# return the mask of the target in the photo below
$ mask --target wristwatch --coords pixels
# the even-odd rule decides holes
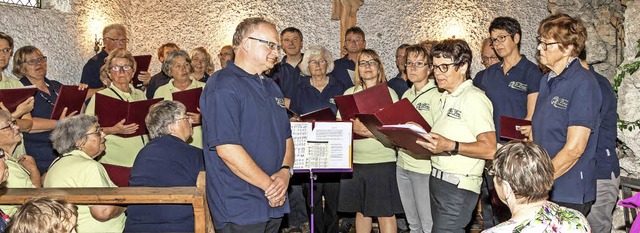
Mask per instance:
[[[280,170],[285,169],[289,170],[290,175],[293,176],[294,171],[293,170],[291,167],[292,166],[284,165],[280,168]]]
[[[455,144],[454,149],[449,152],[452,155],[458,155],[459,149],[459,142],[455,141]]]

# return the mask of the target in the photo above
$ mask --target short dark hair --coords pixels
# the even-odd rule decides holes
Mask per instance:
[[[297,28],[293,27],[288,27],[281,31],[280,36],[282,38],[284,34],[289,32],[290,33],[296,33],[300,37],[301,41],[303,40],[303,36],[301,31]]]
[[[167,43],[160,46],[157,51],[158,58],[163,57],[164,55],[164,50],[167,48],[176,48],[174,49],[178,50],[180,49],[177,44],[173,43]]]
[[[12,37],[7,34],[3,32],[0,32],[0,39],[3,39],[7,41],[13,53],[14,44],[14,41]],[[12,53],[11,55],[13,55]]]
[[[467,64],[466,79],[471,79],[470,75],[471,71],[472,57],[472,52],[469,46],[465,40],[459,39],[446,39],[439,42],[432,47],[431,51],[431,55],[432,59],[437,57],[446,58],[450,58],[455,65],[456,69],[457,69],[462,65],[466,63]]]
[[[430,51],[426,49],[423,45],[419,44],[414,44],[416,45],[411,45],[406,48],[406,59],[409,59],[408,58],[410,53],[414,53],[418,56],[422,56],[426,59],[426,63],[430,66],[432,63],[432,58],[430,55]],[[434,78],[434,76],[433,72],[429,72],[429,74],[427,78],[430,78],[428,79]]]
[[[494,30],[503,30],[509,33],[513,41],[516,33],[517,34],[521,36],[519,37],[522,37],[522,33],[520,24],[519,23],[516,19],[509,17],[496,17],[491,23],[489,29],[489,33],[490,33]],[[520,48],[521,40],[520,38],[520,42],[517,43],[518,47],[519,48]]]
[[[359,27],[356,26],[349,28],[345,31],[345,36],[352,33],[354,34],[361,35],[363,39],[363,40],[367,40],[365,38],[365,34],[363,30]]]

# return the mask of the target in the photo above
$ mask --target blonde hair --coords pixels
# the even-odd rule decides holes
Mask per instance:
[[[6,232],[18,233],[53,232],[70,232],[76,226],[78,215],[77,206],[62,199],[57,199],[49,197],[39,197],[27,200],[12,217],[7,226]]]
[[[355,64],[356,62],[354,82],[355,89],[362,88],[363,90],[367,88],[360,75],[359,66],[359,62],[362,57],[362,56],[367,55],[371,56],[378,64],[379,72],[378,71],[378,76],[376,79],[376,84],[385,83],[386,81],[386,77],[382,62],[380,56],[374,50],[370,49],[363,49],[358,55]]]

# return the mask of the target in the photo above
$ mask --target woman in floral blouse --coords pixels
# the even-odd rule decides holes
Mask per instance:
[[[579,211],[559,206],[553,202],[547,201],[549,192],[553,186],[554,169],[548,154],[543,148],[532,142],[512,141],[497,151],[491,172],[495,174],[494,181],[496,190],[500,200],[508,206],[512,214],[511,219],[483,232],[489,233],[494,232],[554,232],[591,233],[590,227],[585,217]]]

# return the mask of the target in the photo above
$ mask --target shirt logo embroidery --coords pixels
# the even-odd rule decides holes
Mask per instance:
[[[567,109],[569,102],[567,99],[560,98],[559,96],[556,96],[552,98],[551,103],[555,108],[562,109],[564,110]]]
[[[275,100],[278,105],[283,108],[286,108],[284,100],[284,98],[281,98],[275,97]]]
[[[429,111],[430,108],[428,103],[417,103],[416,108],[419,111]]]
[[[329,103],[335,105],[336,103],[335,104],[335,99],[334,98],[330,98],[329,101]]]
[[[450,108],[448,111],[447,116],[455,119],[461,119],[461,115],[462,113],[461,111],[456,109]]]
[[[512,81],[511,81],[508,86],[513,89],[520,90],[518,91],[523,91],[523,92],[527,90],[528,85],[520,82]]]

